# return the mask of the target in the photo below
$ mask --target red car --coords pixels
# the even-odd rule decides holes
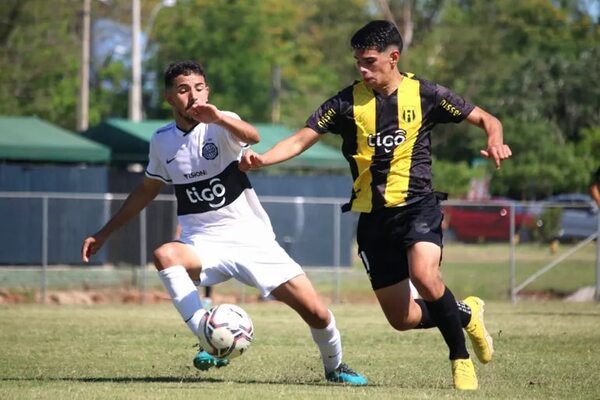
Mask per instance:
[[[444,219],[443,224],[445,240],[475,241],[480,242],[487,241],[504,241],[510,239],[510,202],[506,200],[497,200],[492,200],[473,202],[447,202],[443,204]],[[532,232],[536,225],[536,217],[525,208],[521,206],[515,205],[515,233],[520,241],[530,240]]]

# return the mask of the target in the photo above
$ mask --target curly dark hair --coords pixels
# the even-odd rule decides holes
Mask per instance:
[[[176,61],[171,63],[166,69],[164,75],[164,80],[165,88],[167,89],[171,88],[176,77],[182,75],[190,75],[194,74],[202,76],[206,78],[205,72],[203,66],[199,63],[195,61],[189,60],[182,61]]]
[[[375,49],[379,52],[381,52],[391,45],[397,46],[401,53],[403,46],[403,40],[395,24],[386,20],[375,20],[368,23],[357,31],[352,37],[350,43],[353,50]]]

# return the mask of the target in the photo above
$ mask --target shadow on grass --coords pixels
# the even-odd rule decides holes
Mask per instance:
[[[21,381],[25,382],[30,381],[65,381],[89,383],[196,383],[201,382],[216,383],[231,382],[241,384],[287,385],[314,386],[333,386],[352,387],[352,385],[348,385],[332,383],[325,381],[308,381],[304,382],[285,380],[257,380],[247,379],[243,380],[229,379],[221,379],[206,377],[187,377],[165,376],[155,376],[151,377],[79,377],[32,377],[28,378],[24,377],[0,377],[0,381]],[[373,384],[369,384],[368,387],[376,387],[382,385]]]
[[[220,383],[225,381],[223,379],[207,378],[182,377],[168,376],[158,376],[156,377],[79,377],[32,377],[28,378],[22,377],[4,377],[0,378],[0,381],[68,381],[90,383],[133,383],[137,382],[150,383],[184,383],[205,382]]]

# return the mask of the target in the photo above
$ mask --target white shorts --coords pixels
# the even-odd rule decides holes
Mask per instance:
[[[221,283],[233,278],[246,285],[257,288],[265,298],[270,298],[271,292],[282,284],[297,276],[305,274],[302,269],[283,249],[275,240],[265,240],[259,243],[245,244],[208,241],[204,238],[196,236],[181,239],[182,242],[192,247],[202,262],[202,270],[200,276],[200,281],[193,281],[198,286],[210,286]]]

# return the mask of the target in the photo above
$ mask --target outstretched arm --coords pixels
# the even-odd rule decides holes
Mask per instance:
[[[300,154],[319,140],[320,136],[317,132],[310,128],[306,127],[299,130],[292,135],[278,143],[262,155],[249,151],[245,152],[240,161],[240,169],[244,171],[260,168],[264,166],[268,166],[286,161]]]
[[[249,144],[257,144],[260,140],[260,136],[256,128],[245,121],[230,117],[211,104],[205,103],[207,104],[195,104],[188,110],[188,114],[197,121],[205,123],[214,123],[223,127],[234,135],[242,142]]]
[[[98,232],[84,240],[81,252],[83,262],[89,262],[89,258],[99,250],[107,238],[116,230],[124,225],[134,217],[152,201],[158,194],[164,184],[160,181],[145,177],[143,181],[127,198],[121,207],[114,215]]]
[[[494,161],[497,170],[500,168],[501,161],[509,158],[513,154],[509,146],[503,143],[503,130],[501,122],[495,117],[482,109],[478,107],[475,107],[466,119],[468,122],[481,128],[485,131],[488,137],[486,150],[480,150],[481,155]]]

